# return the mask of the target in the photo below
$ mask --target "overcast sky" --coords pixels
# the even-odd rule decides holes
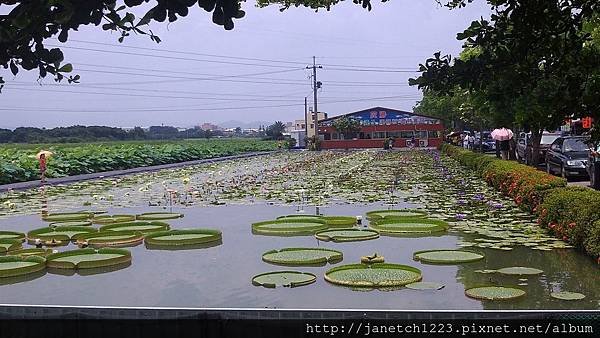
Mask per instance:
[[[228,31],[211,23],[211,15],[195,6],[187,17],[170,24],[153,23],[151,29],[163,40],[159,45],[142,36],[130,36],[122,45],[117,42],[118,35],[95,28],[83,28],[69,35],[70,41],[64,45],[54,40],[48,44],[63,45],[66,61],[71,62],[82,79],[80,84],[56,84],[50,79],[44,79],[42,87],[36,82],[37,74],[33,72],[22,72],[15,78],[2,69],[7,84],[0,96],[1,106],[15,111],[3,111],[0,127],[11,128],[22,126],[52,127],[74,125],[107,125],[124,127],[157,125],[194,126],[204,122],[293,120],[303,118],[305,95],[312,107],[312,91],[306,65],[311,64],[313,54],[324,68],[318,71],[318,80],[324,82],[319,94],[319,110],[333,116],[375,106],[380,106],[410,111],[421,96],[419,90],[407,86],[407,79],[416,75],[410,72],[436,51],[458,55],[462,44],[454,37],[475,19],[488,14],[489,10],[483,0],[459,10],[449,10],[438,6],[434,0],[396,0],[385,3],[374,3],[371,13],[348,1],[336,6],[329,12],[294,7],[282,13],[277,6],[259,9],[251,2],[243,3],[246,18],[235,21],[235,30]]]

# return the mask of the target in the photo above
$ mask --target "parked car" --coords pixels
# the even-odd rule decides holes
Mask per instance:
[[[482,131],[483,137],[483,151],[486,152],[495,151],[496,147],[496,145],[495,140],[492,139],[491,134],[492,133],[484,131],[483,133]],[[481,149],[481,138],[480,133],[476,133],[475,137],[474,148],[474,149],[478,150]]]
[[[516,157],[518,161],[523,162],[528,165],[532,163],[533,148],[531,143],[530,134],[525,134],[523,133],[517,142],[515,153]],[[539,152],[539,164],[543,164],[545,161],[547,151],[550,146],[555,140],[561,136],[560,134],[556,133],[544,133],[541,138]]]
[[[569,136],[567,137],[559,137],[552,143],[546,154],[546,171],[551,174],[557,174],[567,179],[578,176],[579,177],[588,176],[587,167],[589,148],[586,142],[588,141],[589,137],[577,136]]]
[[[596,190],[600,190],[600,145],[594,149],[590,150],[588,158],[587,171],[590,178],[590,186]]]

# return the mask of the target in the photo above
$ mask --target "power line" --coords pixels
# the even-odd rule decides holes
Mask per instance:
[[[116,51],[99,49],[79,47],[69,46],[61,46],[49,44],[46,46],[62,48],[66,48],[78,50],[101,52],[105,53],[118,54],[148,57],[166,59],[187,61],[202,62],[222,64],[228,64],[250,66],[264,67],[277,68],[284,68],[289,69],[293,67],[289,66],[275,65],[269,64],[249,63],[230,61],[222,61],[190,58],[170,56],[148,54],[144,53],[137,53],[121,51]]]
[[[109,110],[67,110],[60,108],[62,109],[46,109],[45,112],[77,112],[100,113],[123,112],[165,112],[188,111],[191,109],[131,109]],[[268,105],[260,106],[252,106],[230,107],[199,108],[193,109],[196,111],[207,111],[230,110],[257,109],[262,108],[275,108],[299,106],[303,106],[303,103],[299,103],[295,104]],[[323,104],[329,104],[353,102],[366,101],[392,100],[409,101],[415,100],[412,98],[407,98],[403,96],[389,96],[385,97],[381,97],[363,98],[346,100],[328,101],[320,102]],[[40,111],[37,109],[30,108],[26,107],[8,108],[2,107],[0,111]]]

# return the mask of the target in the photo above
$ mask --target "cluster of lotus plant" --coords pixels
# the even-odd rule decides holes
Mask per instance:
[[[0,253],[6,255],[0,257],[0,279],[20,277],[45,270],[86,270],[95,269],[97,273],[126,267],[131,264],[132,257],[131,252],[121,247],[135,246],[145,241],[147,249],[188,249],[221,244],[221,231],[209,229],[173,229],[164,221],[184,217],[181,213],[161,212],[144,213],[137,215],[108,215],[101,212],[80,211],[48,214],[41,218],[48,223],[48,226],[23,233],[12,231],[0,231]],[[78,245],[79,249],[58,251],[70,244]],[[24,243],[33,247],[24,248]]]

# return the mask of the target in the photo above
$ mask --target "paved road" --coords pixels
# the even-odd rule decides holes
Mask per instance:
[[[50,185],[65,184],[88,180],[100,179],[110,177],[126,175],[136,173],[149,172],[172,168],[217,162],[228,160],[251,157],[274,153],[271,151],[265,152],[254,152],[237,155],[206,159],[183,162],[168,164],[135,168],[123,170],[118,170],[88,174],[70,176],[58,178],[48,179],[45,185]],[[1,185],[0,186],[0,191],[15,190],[23,190],[42,186],[41,181],[29,181],[27,182],[23,182]]]

